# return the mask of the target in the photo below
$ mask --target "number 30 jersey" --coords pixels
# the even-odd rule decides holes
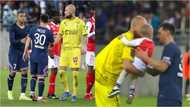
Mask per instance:
[[[30,60],[34,61],[35,62],[44,61],[48,61],[48,49],[49,43],[53,43],[54,41],[53,37],[53,33],[48,29],[44,27],[38,26],[39,27],[34,27],[30,30],[29,37],[31,38],[32,42],[32,47],[31,45],[32,51],[30,56]]]

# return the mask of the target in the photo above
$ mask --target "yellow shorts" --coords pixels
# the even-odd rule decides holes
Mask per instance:
[[[81,49],[79,48],[62,48],[61,51],[60,59],[59,64],[59,66],[62,66],[72,68],[80,68],[81,60]]]
[[[120,103],[120,99],[119,96],[116,96],[112,98],[108,98],[108,94],[111,92],[112,88],[113,87],[110,87],[103,85],[96,81],[95,82],[95,95],[96,107],[119,107]]]

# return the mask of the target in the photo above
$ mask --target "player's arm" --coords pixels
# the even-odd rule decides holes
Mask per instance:
[[[60,34],[59,32],[55,38],[53,45],[54,45],[60,41],[61,41],[62,36],[61,32]]]
[[[81,42],[82,43],[81,46],[82,44],[81,50],[81,54],[85,54],[86,50],[87,39],[86,36],[87,35],[83,36],[82,35]]]
[[[156,76],[162,73],[160,72],[159,72],[156,70],[155,70],[150,66],[146,68],[145,72],[146,72],[151,75],[154,76]]]
[[[49,35],[49,42],[48,49],[48,53],[50,57],[54,57],[51,52],[52,49],[54,45],[54,37],[52,32],[48,33]]]
[[[142,75],[143,77],[145,73],[141,71],[138,71],[132,64],[132,62],[126,59],[125,59],[123,63],[123,66],[126,72],[130,73],[134,75],[142,77]]]
[[[87,36],[89,31],[88,31],[87,27],[86,27],[84,22],[82,21],[81,20],[80,30],[81,28],[81,32],[82,38],[81,36],[81,41],[82,45],[81,43],[82,47],[81,52],[83,55],[85,52],[87,41]]]
[[[139,38],[131,40],[129,40],[125,37],[123,36],[121,39],[121,40],[125,45],[135,47],[140,45],[145,38]]]
[[[13,27],[10,31],[10,39],[9,37],[11,44],[25,43],[26,39],[26,37],[22,39],[18,40],[16,40],[14,28],[13,30]]]
[[[95,32],[92,32],[88,34],[87,37],[89,38],[95,35]]]
[[[28,50],[31,40],[31,39],[28,35],[26,41],[26,42],[24,50],[23,57],[23,58],[25,62],[28,58]]]
[[[137,48],[135,54],[136,52],[136,56],[143,60],[143,61],[148,63],[148,65],[149,65],[153,68],[149,69],[151,72],[151,69],[156,70],[158,72],[162,72],[166,71],[169,66],[169,64],[172,62],[170,62],[166,59],[160,60],[156,60],[152,58],[147,55],[147,51],[144,51],[139,48]]]
[[[132,48],[130,47],[124,47],[122,55],[123,63],[123,69],[124,69],[128,72],[138,76],[143,76],[144,74],[136,69],[132,64],[132,63],[134,59],[133,56],[134,58],[134,54],[132,53],[134,53]]]
[[[90,31],[93,25],[89,22],[87,22],[86,25],[87,35],[88,33],[87,38],[90,38],[95,35],[95,32],[91,32],[90,34]]]
[[[59,29],[56,36],[54,41],[54,45],[62,40],[64,27],[64,23],[63,20],[60,24]]]

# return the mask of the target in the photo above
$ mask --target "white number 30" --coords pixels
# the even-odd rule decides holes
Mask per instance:
[[[34,35],[35,37],[35,41],[34,39],[35,44],[45,45],[43,44],[45,44],[46,36],[43,34],[40,35],[39,33],[35,33]]]

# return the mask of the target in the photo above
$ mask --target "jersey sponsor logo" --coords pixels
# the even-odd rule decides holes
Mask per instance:
[[[66,30],[62,32],[64,33],[62,34],[69,35],[76,35],[78,32],[78,30]]]

